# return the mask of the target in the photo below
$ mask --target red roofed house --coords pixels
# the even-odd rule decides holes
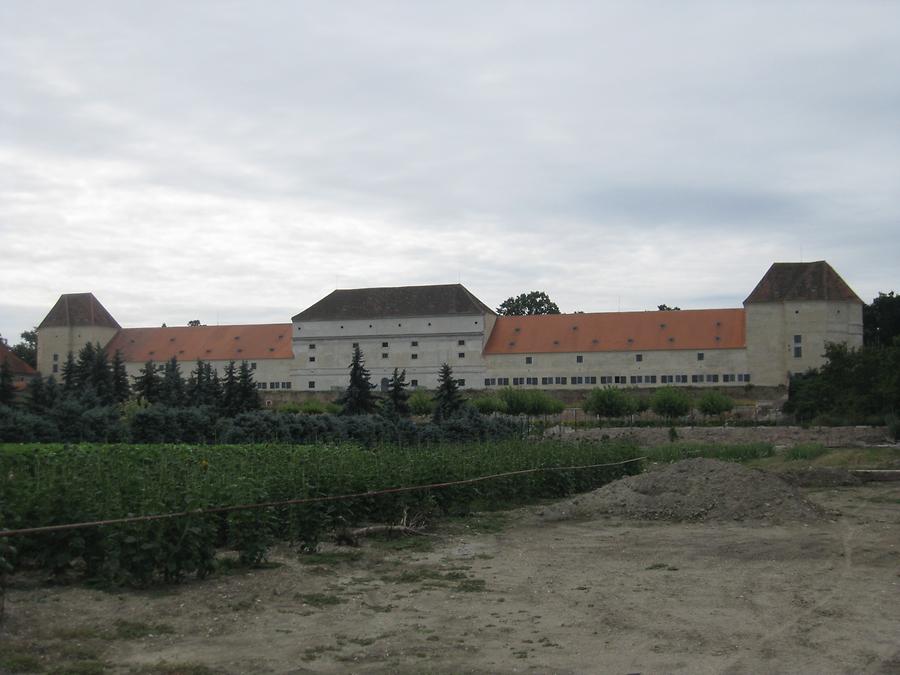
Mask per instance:
[[[44,375],[57,372],[69,351],[76,352],[88,341],[101,343],[111,355],[119,350],[133,376],[148,359],[161,364],[173,356],[186,365],[202,358],[221,369],[228,361],[249,361],[261,388],[332,392],[347,387],[347,368],[355,345],[362,349],[374,382],[384,386],[395,368],[405,369],[413,387],[435,388],[440,365],[448,362],[464,387],[587,388],[604,385],[627,387],[785,385],[790,375],[822,364],[826,342],[842,342],[856,348],[862,345],[862,302],[827,262],[774,263],[740,308],[500,317],[460,284],[336,290],[282,324],[122,329],[91,293],[62,295],[38,328],[38,367]]]
[[[14,390],[19,391],[24,390],[38,372],[15,354],[3,340],[0,340],[0,363],[6,363],[12,373]]]

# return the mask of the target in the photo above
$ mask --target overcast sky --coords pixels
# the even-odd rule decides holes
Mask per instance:
[[[900,2],[477,2],[126,2],[4,0],[0,13],[0,334],[15,343],[21,331],[39,322],[62,292],[92,291],[122,325],[282,322],[335,288],[461,282],[492,307],[520,291],[545,290],[564,311],[653,310],[659,302],[689,308],[738,306],[773,261],[828,260],[865,301],[900,284]]]

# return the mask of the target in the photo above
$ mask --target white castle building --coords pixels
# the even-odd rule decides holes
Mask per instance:
[[[118,350],[132,376],[148,361],[162,363],[176,356],[186,373],[197,359],[211,362],[220,372],[229,361],[248,361],[260,389],[329,392],[347,387],[348,366],[355,345],[361,348],[374,383],[384,385],[396,367],[405,371],[412,387],[435,388],[441,364],[448,363],[464,388],[491,389],[505,386],[548,389],[584,389],[607,385],[624,387],[786,385],[791,374],[822,365],[826,343],[862,346],[862,301],[826,261],[773,264],[740,308],[633,312],[584,313],[532,316],[499,316],[460,284],[336,290],[282,324],[137,328],[122,328],[91,293],[63,294],[38,327],[38,371],[46,376],[59,372],[69,352],[77,353],[88,341],[101,344],[111,356]]]

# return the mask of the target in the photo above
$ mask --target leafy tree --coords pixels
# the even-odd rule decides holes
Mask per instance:
[[[686,416],[691,408],[691,403],[690,399],[686,393],[673,387],[663,387],[655,391],[651,400],[651,408],[657,414],[668,419]]]
[[[407,417],[410,415],[409,394],[406,390],[407,386],[405,369],[400,373],[395,367],[388,386],[388,399],[392,404],[394,412],[401,417]]]
[[[7,405],[12,404],[15,394],[13,382],[13,376],[12,371],[5,359],[0,364],[0,404]]]
[[[665,304],[661,304],[659,305],[658,306],[658,310],[661,311],[680,311],[681,309],[680,307],[674,306],[676,307],[671,307]]]
[[[187,325],[190,327],[199,327],[201,324],[200,320],[194,319],[196,320],[190,320]]]
[[[631,396],[620,389],[612,387],[594,388],[587,396],[582,407],[586,413],[596,415],[600,417],[620,417],[634,413],[637,409],[637,401]]]
[[[47,408],[45,384],[42,377],[38,375],[31,380],[28,385],[28,391],[29,395],[28,406],[29,411],[33,413],[38,414],[45,412]]]
[[[872,303],[863,307],[863,323],[864,345],[875,347],[889,347],[900,333],[900,296],[892,291],[888,293],[879,293]]]
[[[185,401],[185,392],[184,383],[177,358],[174,356],[164,365],[162,379],[160,383],[160,387],[159,402],[165,406],[174,407],[179,407],[183,405]]]
[[[364,357],[358,345],[354,350],[349,370],[349,384],[343,395],[337,399],[337,403],[342,406],[342,415],[353,415],[372,414],[376,409],[376,399],[371,391],[374,387],[370,380],[370,373],[365,367]]]
[[[37,368],[37,329],[36,327],[29,331],[25,331],[20,334],[22,341],[13,346],[11,349],[18,357],[33,367]]]
[[[158,402],[161,395],[161,381],[157,367],[153,361],[149,360],[145,364],[134,379],[133,389],[138,398],[150,404]]]
[[[451,367],[445,363],[441,367],[438,380],[438,387],[433,399],[435,404],[433,415],[435,421],[439,422],[452,416],[462,408],[464,400],[459,390],[457,381],[454,379]]]
[[[125,363],[119,350],[116,350],[110,365],[111,373],[113,398],[116,402],[121,403],[127,401],[130,396],[130,388]]]
[[[732,410],[734,406],[734,401],[728,396],[720,392],[713,390],[709,390],[702,394],[697,403],[698,410],[703,414],[709,416],[718,416],[723,414]]]
[[[432,414],[434,410],[434,402],[430,396],[423,391],[417,390],[411,394],[408,401],[412,414],[419,416],[423,416]]]
[[[507,299],[498,307],[497,312],[500,315],[512,316],[535,315],[560,314],[559,308],[548,296],[545,292],[539,291],[533,291],[528,293],[524,293]]]

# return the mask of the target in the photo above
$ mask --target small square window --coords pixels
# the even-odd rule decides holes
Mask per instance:
[[[417,387],[418,385],[418,381],[417,379],[413,379],[410,381],[410,385],[413,387]]]
[[[464,387],[466,383],[465,379],[458,379],[457,382],[458,386],[463,387]]]
[[[643,355],[641,354],[636,354],[635,357],[635,361],[638,362],[642,362],[643,360]]]
[[[583,355],[576,355],[576,363],[583,363]]]
[[[381,356],[382,359],[387,359],[389,358],[389,354],[387,353],[382,353]]]
[[[793,340],[794,344],[801,344],[802,340],[802,336],[798,334],[793,336]]]
[[[53,356],[53,360],[54,362],[58,362],[59,358],[59,354],[58,353],[54,353]]]
[[[463,352],[459,352],[458,354],[458,358],[463,359],[461,358],[465,358],[465,353]]]
[[[802,356],[802,346],[795,346],[793,351],[794,357],[795,358],[801,358]]]
[[[256,370],[257,366],[257,363],[255,362],[251,362],[250,365],[250,369],[252,370]]]
[[[291,383],[292,382],[283,382],[281,383],[282,389],[290,389],[292,388]]]
[[[269,383],[270,389],[279,389],[279,382],[271,382]]]
[[[412,341],[411,344],[412,347],[417,347],[419,345],[418,341]]]
[[[257,384],[257,388],[263,390],[267,389],[267,383],[263,382],[258,382]]]
[[[533,364],[533,357],[529,356],[526,356],[525,359],[525,364],[528,365]]]
[[[316,345],[314,343],[310,343],[308,346],[308,347],[310,350],[314,350],[316,349]]]
[[[314,356],[310,356],[308,359],[309,362],[314,362],[316,361],[316,357]]]
[[[387,348],[389,347],[389,343],[387,342],[382,342],[382,348]]]
[[[411,354],[411,360],[417,360],[418,358],[418,354],[416,353]]]
[[[358,342],[354,342],[353,344],[352,342],[352,348],[354,348],[354,349],[359,347],[359,343]]]
[[[311,389],[315,389],[316,385],[315,381],[308,381],[308,388]]]
[[[458,340],[458,346],[465,346],[466,342],[464,339],[462,340]]]
[[[703,361],[705,357],[705,354],[702,352],[698,352],[697,355],[697,361]]]

